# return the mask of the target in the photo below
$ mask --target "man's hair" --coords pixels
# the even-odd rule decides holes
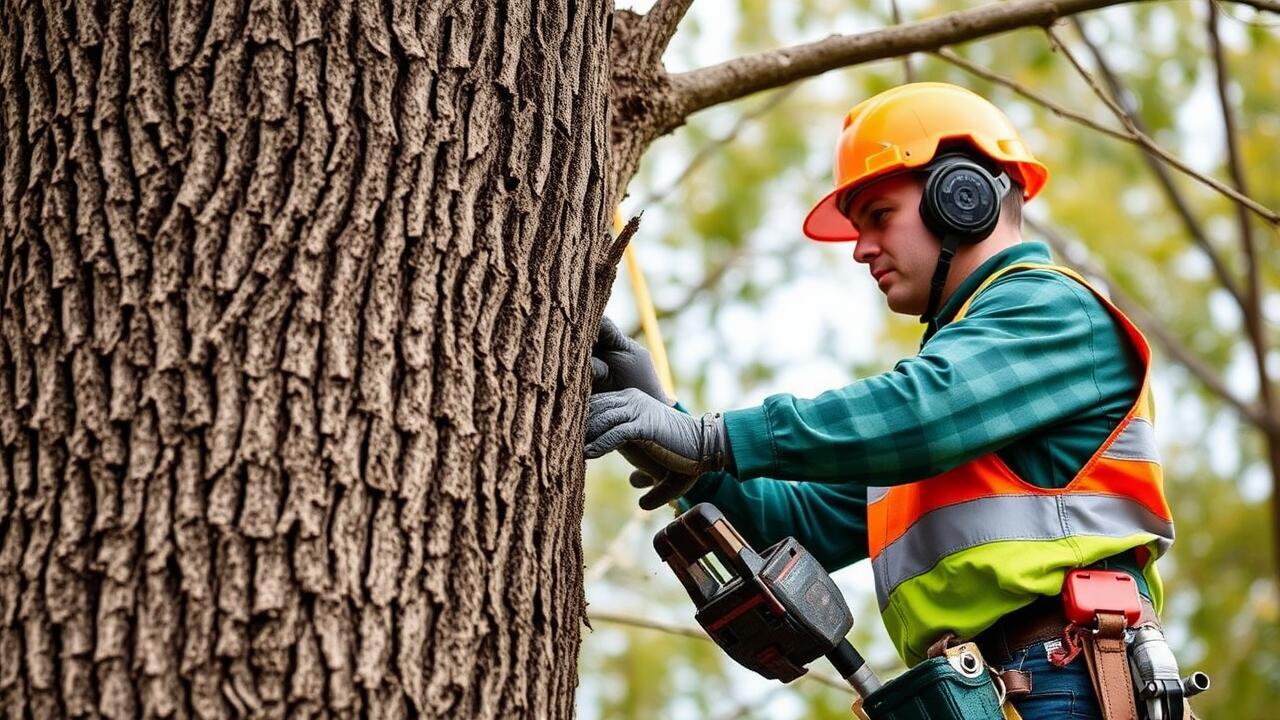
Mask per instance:
[[[1023,188],[1017,181],[1010,179],[1011,187],[1004,197],[1001,204],[1001,221],[1008,223],[1020,229],[1022,224]]]

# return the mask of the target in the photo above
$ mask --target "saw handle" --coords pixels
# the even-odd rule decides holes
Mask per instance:
[[[763,560],[738,533],[715,505],[700,503],[684,513],[654,537],[654,546],[661,560],[669,565],[700,608],[721,592],[731,579],[720,579],[701,559],[713,553],[724,566],[734,573],[733,577],[748,581],[758,575],[764,564]]]

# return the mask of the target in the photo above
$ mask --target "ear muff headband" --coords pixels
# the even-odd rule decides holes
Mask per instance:
[[[1002,171],[994,175],[983,166],[963,155],[942,155],[930,165],[925,183],[919,212],[927,228],[940,238],[942,247],[931,283],[930,300],[921,322],[933,323],[952,261],[959,245],[980,242],[993,232],[999,220],[1001,204],[1012,186],[1008,175]]]

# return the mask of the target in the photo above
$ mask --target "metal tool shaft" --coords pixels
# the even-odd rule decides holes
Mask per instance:
[[[881,687],[881,682],[877,675],[872,671],[858,651],[845,639],[826,655],[841,676],[850,684],[860,697],[864,699]]]

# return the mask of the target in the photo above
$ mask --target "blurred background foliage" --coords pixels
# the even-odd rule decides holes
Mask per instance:
[[[799,230],[803,214],[830,185],[831,159],[842,116],[858,100],[905,81],[909,68],[897,59],[834,72],[797,85],[706,110],[651,147],[622,207],[624,217],[645,212],[635,244],[658,308],[680,398],[691,410],[742,408],[780,391],[807,397],[888,368],[917,349],[921,328],[913,319],[891,315],[849,246],[808,243]],[[1164,620],[1184,670],[1201,669],[1213,676],[1214,688],[1195,703],[1204,718],[1271,718],[1280,689],[1280,617],[1269,505],[1272,486],[1264,437],[1157,345],[1157,429],[1178,536],[1172,553],[1160,562],[1169,588]],[[1004,86],[982,79],[932,54],[909,58],[911,77],[965,84],[1005,109],[1052,174],[1045,192],[1027,207],[1028,218],[1056,236],[1059,258],[1094,266],[1101,286],[1125,292],[1148,310],[1184,348],[1202,359],[1233,392],[1252,401],[1258,397],[1258,379],[1239,307],[1218,280],[1138,148],[1061,117]],[[590,464],[584,532],[590,612],[608,615],[583,637],[578,698],[581,718],[848,718],[852,693],[807,678],[787,686],[765,681],[729,663],[710,642],[619,620],[692,628],[692,608],[682,589],[653,555],[651,539],[671,513],[639,513],[623,461],[614,456]],[[1280,149],[1280,18],[1237,5],[1194,1],[1121,6],[1081,16],[1081,26],[1126,89],[1125,98],[1154,140],[1201,172],[1229,182],[1224,128],[1207,25],[1213,7],[1230,71],[1229,88],[1250,195],[1269,208],[1280,208],[1280,184],[1273,179]],[[891,1],[791,0],[696,0],[665,57],[668,69],[677,73],[751,53],[893,24]],[[1042,31],[1030,29],[952,48],[959,56],[1109,127],[1121,126]],[[1210,243],[1242,286],[1244,265],[1235,203],[1176,170],[1172,180]],[[857,619],[852,638],[883,675],[902,671],[876,613],[868,563],[864,562],[836,574]],[[1280,243],[1274,230],[1254,219],[1261,262],[1270,373],[1280,377]],[[636,313],[623,272],[607,312],[625,328],[637,328]],[[901,1],[903,21],[928,18],[977,3]],[[1060,36],[1093,73],[1101,70],[1073,25],[1060,23]],[[811,674],[834,675],[823,660]],[[1045,239],[1028,226],[1025,238]]]

